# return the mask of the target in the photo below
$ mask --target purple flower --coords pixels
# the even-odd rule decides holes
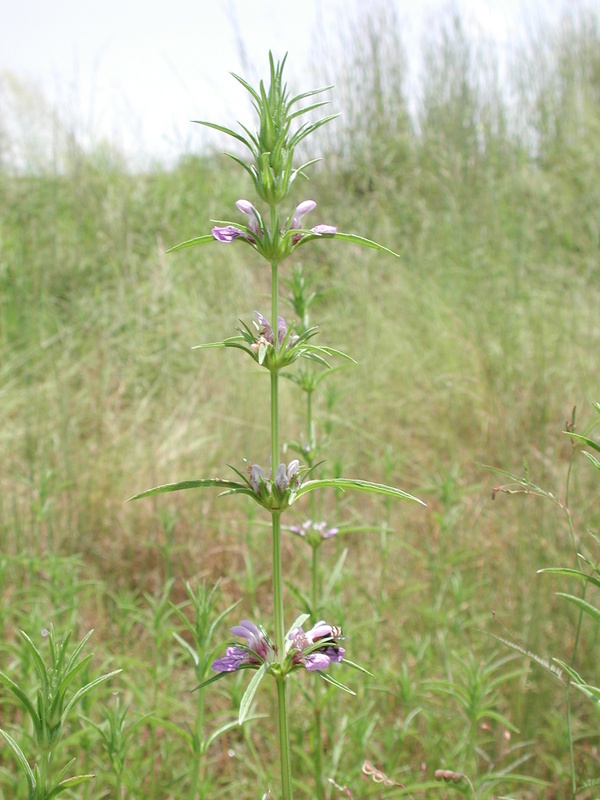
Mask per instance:
[[[249,240],[249,236],[244,232],[233,226],[229,225],[224,227],[214,226],[211,231],[214,238],[219,241],[225,243],[229,243],[240,237]]]
[[[231,629],[231,633],[247,640],[247,644],[243,647],[233,645],[227,648],[225,656],[212,662],[212,669],[217,672],[232,672],[244,666],[259,666],[266,661],[272,660],[274,653],[273,646],[264,631],[249,621],[243,620],[239,626],[235,626]]]
[[[236,202],[237,209],[249,217],[248,224],[249,229],[255,234],[259,235],[261,227],[261,221],[257,209],[248,200],[241,199]]]
[[[242,238],[253,244],[255,241],[254,237],[246,232],[232,225],[225,226],[214,226],[211,231],[214,238],[223,243],[229,243],[233,241],[237,238]],[[257,210],[249,201],[241,199],[236,202],[237,209],[248,216],[248,227],[250,231],[258,237],[261,232],[261,220]]]
[[[299,229],[302,228],[302,217],[316,208],[316,202],[311,200],[305,200],[298,205],[290,219],[289,224],[289,230]],[[320,224],[311,229],[312,232],[320,235],[325,234],[336,234],[338,229],[334,226]],[[292,244],[296,244],[303,238],[302,234],[294,234],[292,237]]]
[[[319,224],[311,229],[313,233],[321,235],[326,234],[333,234],[337,233],[337,227],[325,224]]]
[[[252,488],[256,494],[260,495],[261,491],[261,484],[266,484],[267,480],[264,472],[262,468],[256,464],[252,464],[250,472],[250,484]]]
[[[302,225],[301,221],[303,216],[316,208],[316,202],[311,200],[305,200],[297,206],[291,218],[289,226],[290,229],[300,229]]]
[[[311,630],[306,632],[300,627],[296,628],[290,632],[289,637],[294,652],[291,660],[295,665],[302,666],[311,671],[325,670],[331,662],[338,663],[343,660],[344,650],[336,641],[341,635],[341,629],[329,625],[323,621],[319,621]]]
[[[287,467],[284,463],[279,464],[276,473],[274,483],[277,489],[281,492],[285,491],[290,485],[299,472],[299,461],[294,458]]]
[[[309,540],[317,542],[323,540],[331,538],[339,532],[339,529],[335,527],[327,528],[327,523],[324,521],[317,523],[307,519],[301,526],[290,526],[290,531],[302,537],[307,537]]]
[[[261,328],[260,335],[270,344],[274,345],[274,332],[270,323],[259,311],[253,311]],[[279,315],[278,320],[278,343],[281,345],[287,333],[287,325],[285,319]]]

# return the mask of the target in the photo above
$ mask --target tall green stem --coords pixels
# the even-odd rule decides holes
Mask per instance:
[[[273,594],[275,643],[280,659],[283,659],[285,651],[285,637],[284,620],[283,597],[283,577],[281,551],[281,535],[280,512],[274,511],[272,515],[273,538],[272,543],[273,567]]]
[[[286,680],[286,676],[278,676],[276,681],[277,685],[279,726],[282,790],[282,800],[292,800],[292,778],[289,737],[287,714]]]
[[[283,658],[285,640],[283,605],[283,582],[281,548],[281,537],[280,512],[275,510],[272,514],[272,556],[273,578],[274,628],[275,641],[280,658]],[[278,391],[278,371],[272,371],[270,375],[271,385],[271,469],[273,476],[280,462],[279,449],[279,414]],[[272,263],[272,293],[271,316],[274,333],[274,348],[278,349],[278,263]]]
[[[285,657],[285,636],[283,594],[283,572],[282,567],[280,511],[274,510],[272,514],[272,559],[273,581],[274,631],[277,652],[281,660]],[[277,676],[278,713],[280,748],[282,800],[292,800],[292,777],[286,697],[286,684],[284,676]],[[279,428],[278,371],[271,371],[271,470],[273,476],[280,461]],[[277,351],[279,346],[278,331],[278,263],[272,262],[272,288],[271,317],[274,334],[274,346]],[[276,230],[276,210],[271,208],[272,230]]]

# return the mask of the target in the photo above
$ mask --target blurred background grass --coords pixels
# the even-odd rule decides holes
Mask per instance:
[[[342,49],[321,58],[320,83],[333,83],[332,108],[342,114],[312,146],[324,158],[292,200],[317,199],[312,225],[322,221],[382,242],[401,255],[393,259],[332,241],[299,251],[320,290],[330,290],[314,313],[322,341],[352,354],[359,364],[335,376],[335,393],[321,395],[317,411],[320,434],[329,434],[329,470],[398,485],[427,501],[428,510],[394,505],[384,559],[379,534],[332,544],[332,554],[350,546],[335,604],[357,660],[362,650],[378,659],[378,683],[394,693],[395,703],[367,692],[346,735],[339,775],[354,775],[366,755],[390,771],[447,765],[453,714],[418,691],[419,681],[453,673],[452,653],[484,660],[496,648],[477,629],[504,635],[503,625],[531,650],[565,656],[574,637],[573,615],[554,600],[555,585],[534,575],[537,568],[566,563],[573,553],[563,518],[539,501],[489,497],[497,480],[484,463],[519,472],[527,459],[532,480],[558,494],[563,492],[571,445],[561,433],[574,405],[585,422],[597,397],[600,332],[600,22],[597,12],[571,5],[556,28],[533,27],[528,41],[501,63],[493,44],[470,37],[460,17],[449,13],[429,32],[419,76],[409,75],[401,31],[391,3],[381,3],[376,13],[341,24]],[[248,248],[211,246],[164,255],[170,246],[209,230],[210,219],[232,219],[235,200],[251,193],[245,178],[222,155],[184,156],[175,166],[133,175],[120,154],[105,146],[85,148],[55,121],[54,158],[16,171],[11,164],[12,142],[0,136],[0,521],[3,649],[10,654],[16,627],[96,627],[96,649],[136,664],[127,686],[144,714],[149,695],[165,709],[173,684],[142,669],[157,643],[135,612],[127,623],[122,609],[140,608],[175,576],[174,599],[182,600],[181,578],[223,579],[225,598],[242,600],[243,614],[269,614],[268,565],[262,562],[264,534],[244,505],[193,492],[125,506],[126,497],[160,482],[227,474],[226,463],[268,462],[268,391],[266,378],[236,354],[190,351],[192,345],[224,338],[256,308],[267,314],[270,276]],[[562,797],[567,763],[559,692],[550,679],[523,664],[524,676],[496,701],[537,755],[527,768],[554,784],[543,797]],[[375,526],[388,512],[371,501],[326,496],[321,502],[331,522],[356,519]],[[580,530],[597,527],[599,510],[586,469],[580,470],[571,498]],[[283,438],[298,439],[303,429],[303,404],[291,385],[283,382]],[[597,760],[597,735],[583,708],[579,732],[587,756]],[[287,574],[301,574],[305,562],[294,542],[286,542]],[[402,726],[410,709],[419,707],[424,721],[409,736]],[[154,766],[155,796],[171,796],[167,778]],[[234,793],[226,755],[216,755],[215,766]],[[590,643],[583,648],[582,670],[597,668]],[[357,721],[365,717],[389,721],[366,732]],[[148,784],[148,769],[140,755],[139,780]],[[174,664],[181,687],[192,678]],[[18,99],[20,90],[4,81],[2,89]],[[161,766],[180,759],[176,748]]]

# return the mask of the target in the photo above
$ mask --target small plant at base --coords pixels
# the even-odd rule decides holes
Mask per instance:
[[[73,653],[67,659],[67,648],[71,634],[67,633],[59,642],[51,626],[46,633],[50,650],[50,665],[46,664],[39,650],[26,633],[19,632],[33,660],[41,684],[35,702],[30,699],[26,691],[8,676],[0,671],[0,682],[10,690],[23,710],[30,716],[33,732],[32,738],[36,749],[34,769],[31,768],[29,761],[19,745],[5,730],[0,729],[0,735],[12,751],[27,782],[30,800],[52,800],[61,793],[92,779],[95,775],[82,775],[65,778],[65,774],[72,764],[72,760],[59,771],[54,764],[53,758],[61,738],[66,720],[79,702],[97,687],[122,671],[116,670],[91,681],[76,691],[69,698],[68,691],[74,679],[81,673],[92,658],[92,653],[78,659],[92,632],[91,630],[76,647]]]

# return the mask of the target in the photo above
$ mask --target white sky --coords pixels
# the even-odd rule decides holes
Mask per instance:
[[[193,119],[205,119],[233,126],[238,116],[246,112],[244,92],[228,74],[232,70],[249,77],[238,47],[240,39],[247,54],[251,82],[267,74],[267,52],[271,48],[277,58],[289,51],[287,75],[301,90],[314,87],[311,67],[316,29],[321,37],[334,37],[338,22],[354,8],[368,9],[374,0],[184,0],[4,0],[0,4],[0,76],[0,102],[6,94],[6,72],[40,88],[42,93],[78,131],[108,138],[132,154],[170,158],[187,149],[197,149],[211,132],[189,123]],[[525,19],[554,17],[570,0],[455,0],[454,5],[482,32],[508,46]],[[422,36],[425,20],[447,8],[447,0],[393,0],[407,35],[409,51]],[[7,116],[6,97],[1,108]]]

